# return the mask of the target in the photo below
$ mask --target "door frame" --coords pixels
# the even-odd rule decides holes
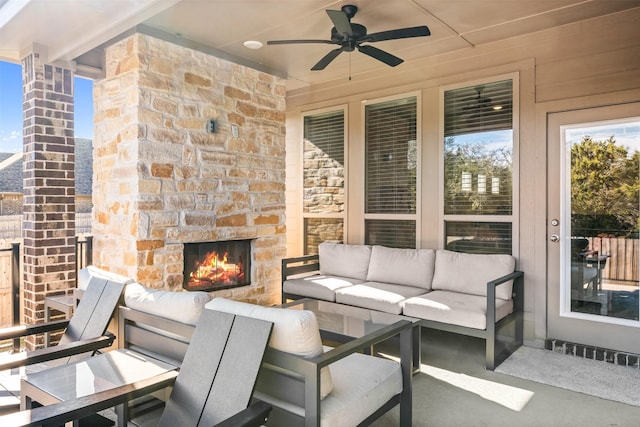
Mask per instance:
[[[560,178],[561,180],[562,139],[560,134],[562,127],[581,123],[596,122],[640,116],[640,102],[621,104],[554,112],[547,112],[547,181],[546,244],[547,261],[546,318],[547,338],[636,353],[640,353],[640,322],[622,321],[570,312],[560,312],[564,299],[560,292],[561,257],[568,243],[564,237],[566,233],[561,224],[552,226],[552,220],[556,219],[561,220],[562,204]],[[550,241],[552,234],[561,235],[561,241],[555,244]]]

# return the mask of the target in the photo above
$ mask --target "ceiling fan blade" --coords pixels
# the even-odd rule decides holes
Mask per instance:
[[[302,40],[284,40],[266,41],[267,45],[291,44],[308,44],[312,43],[333,44],[337,44],[336,42],[329,40],[300,39]]]
[[[353,31],[349,19],[346,14],[342,11],[332,10],[326,10],[326,12],[330,18],[334,25],[338,34],[342,35],[346,34],[349,36],[353,36]]]
[[[312,71],[316,71],[323,70],[332,61],[343,51],[343,48],[339,48],[331,51],[326,55],[316,64],[311,68]]]
[[[383,62],[390,66],[394,67],[404,62],[404,60],[389,53],[379,49],[372,46],[366,45],[362,46],[358,45],[357,47],[359,51],[373,58]]]
[[[380,32],[376,33],[369,34],[361,41],[372,42],[376,42],[388,40],[417,37],[428,36],[431,34],[429,28],[426,26],[419,26],[415,27],[411,27]]]

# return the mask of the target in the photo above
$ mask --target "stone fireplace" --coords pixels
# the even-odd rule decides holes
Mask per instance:
[[[133,278],[145,286],[179,291],[185,284],[185,249],[198,242],[250,241],[251,252],[242,261],[246,266],[244,286],[222,286],[211,290],[215,295],[263,304],[280,302],[280,260],[286,253],[285,228],[285,84],[281,78],[152,36],[137,33],[106,47],[106,77],[94,84],[95,115],[93,213],[94,263],[101,267]],[[218,121],[217,133],[208,133],[207,122],[211,119]]]
[[[251,240],[233,240],[228,241],[189,243],[184,244],[184,253],[183,288],[189,291],[213,291],[251,285]]]

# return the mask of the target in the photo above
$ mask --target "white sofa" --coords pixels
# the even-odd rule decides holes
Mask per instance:
[[[282,259],[282,301],[289,299],[312,298],[413,317],[422,319],[421,326],[484,338],[486,342],[486,368],[492,370],[522,344],[524,287],[523,272],[515,270],[515,259],[511,255],[497,254],[468,254],[439,249],[403,249],[378,246],[325,243],[320,244],[318,255]],[[509,332],[512,336],[505,339],[503,332]]]

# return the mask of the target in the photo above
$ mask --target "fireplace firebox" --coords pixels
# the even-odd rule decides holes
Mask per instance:
[[[191,243],[184,243],[184,277],[183,288],[190,291],[210,291],[250,285],[251,240],[233,240],[226,241]]]

